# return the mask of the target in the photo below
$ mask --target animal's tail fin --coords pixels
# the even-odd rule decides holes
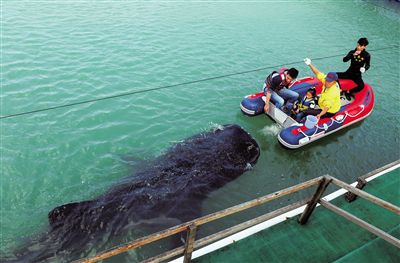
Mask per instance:
[[[48,215],[49,223],[51,227],[55,227],[60,224],[63,224],[65,219],[66,219],[72,214],[73,214],[75,218],[77,216],[81,216],[84,212],[86,210],[87,206],[91,201],[85,201],[81,202],[78,202],[66,204],[57,207],[50,211]]]

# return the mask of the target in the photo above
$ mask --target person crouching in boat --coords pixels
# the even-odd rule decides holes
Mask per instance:
[[[297,92],[288,89],[289,86],[298,75],[298,70],[294,68],[290,68],[292,69],[286,70],[281,73],[274,71],[269,75],[267,77],[264,83],[263,90],[266,97],[266,100],[264,108],[264,112],[267,113],[269,110],[269,102],[272,101],[277,108],[282,109],[285,103],[285,101],[290,102],[292,106],[297,99],[299,95]]]
[[[338,83],[337,84],[338,76],[336,72],[330,72],[326,75],[318,70],[315,66],[311,64],[311,60],[309,58],[305,58],[304,61],[306,65],[308,65],[316,76],[318,80],[320,80],[323,84],[321,93],[318,100],[318,105],[321,109],[307,109],[305,112],[306,115],[315,115],[319,119],[322,117],[331,117],[335,115],[339,111],[341,107],[340,93],[340,89]]]
[[[306,116],[305,111],[309,110],[310,109],[314,109],[316,105],[316,100],[317,100],[315,88],[311,88],[307,90],[306,94],[302,99],[298,99],[294,104],[292,108],[292,117],[298,122],[302,122],[302,119]]]
[[[339,79],[350,79],[354,81],[357,85],[356,87],[348,91],[343,91],[345,95],[346,99],[350,100],[352,96],[356,93],[360,91],[364,88],[364,82],[362,79],[362,74],[366,72],[370,67],[370,62],[371,58],[370,54],[366,50],[366,48],[369,43],[367,38],[360,38],[357,43],[356,49],[350,51],[343,59],[343,62],[351,61],[350,67],[344,72],[337,72]]]

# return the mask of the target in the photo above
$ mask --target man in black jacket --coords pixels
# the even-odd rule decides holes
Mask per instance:
[[[369,69],[370,65],[370,54],[365,50],[367,45],[369,44],[367,38],[360,38],[355,49],[350,51],[343,59],[343,62],[348,62],[350,59],[351,61],[350,67],[344,72],[337,72],[339,79],[350,79],[354,81],[358,86],[349,91],[345,92],[346,98],[350,100],[350,96],[357,92],[361,91],[364,87],[364,83],[362,79],[362,73]]]

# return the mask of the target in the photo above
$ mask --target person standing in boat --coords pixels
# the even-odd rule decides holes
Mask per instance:
[[[269,75],[267,77],[264,83],[263,88],[264,93],[266,97],[265,105],[264,107],[264,111],[266,114],[269,110],[269,102],[272,101],[277,108],[282,109],[286,101],[292,104],[296,101],[299,96],[297,92],[288,89],[289,86],[298,75],[298,70],[294,68],[280,72],[274,71]]]
[[[357,43],[356,49],[350,51],[343,59],[343,62],[348,62],[350,59],[351,61],[349,68],[344,72],[337,72],[339,79],[350,79],[354,81],[357,85],[357,86],[349,91],[343,91],[347,99],[350,100],[352,95],[360,91],[364,88],[364,83],[362,79],[362,73],[365,73],[370,67],[370,60],[371,58],[369,53],[365,49],[369,43],[367,38],[360,38]]]
[[[335,115],[340,109],[341,105],[340,94],[340,90],[339,86],[337,82],[338,76],[336,72],[330,72],[326,75],[318,70],[315,66],[311,64],[311,60],[309,58],[305,58],[304,61],[306,65],[308,65],[316,76],[318,80],[320,80],[323,84],[321,93],[318,100],[318,105],[321,109],[307,109],[305,112],[306,115],[315,115],[319,119],[322,117],[331,117]]]

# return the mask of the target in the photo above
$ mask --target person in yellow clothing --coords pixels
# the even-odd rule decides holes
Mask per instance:
[[[311,64],[311,60],[307,57],[304,61],[306,65],[308,65],[316,76],[323,84],[322,91],[318,100],[318,104],[321,109],[309,109],[305,111],[305,115],[315,115],[319,119],[322,117],[331,117],[335,115],[339,111],[341,107],[340,93],[340,89],[337,82],[339,76],[334,72],[330,72],[326,75],[318,70],[315,66]]]

